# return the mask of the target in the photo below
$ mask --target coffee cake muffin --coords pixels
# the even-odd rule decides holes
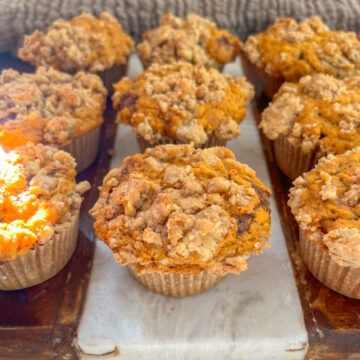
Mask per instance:
[[[277,164],[285,175],[292,179],[311,169],[319,158],[330,153],[335,154],[340,154],[360,145],[360,76],[349,77],[342,80],[329,75],[319,74],[311,76],[305,76],[297,83],[285,83],[275,96],[273,102],[263,111],[260,126],[267,138],[274,141],[274,147]]]
[[[159,27],[148,31],[143,34],[143,40],[137,47],[139,56],[145,68],[155,63],[162,64],[168,64],[178,61],[187,62],[195,65],[202,64],[208,68],[213,67],[219,70],[228,62],[233,61],[240,52],[241,44],[237,38],[224,29],[218,29],[216,24],[207,19],[194,14],[189,14],[183,19],[176,17],[171,13],[167,13],[161,18]]]
[[[360,299],[360,147],[340,155],[329,155],[319,160],[315,168],[294,181],[294,186],[290,191],[289,205],[300,227],[300,243],[303,260],[313,275],[321,282],[333,290],[349,297]]]
[[[123,31],[122,27],[116,19],[108,12],[103,12],[99,18],[96,18],[89,13],[85,13],[70,20],[59,19],[43,31],[37,30],[29,36],[25,36],[23,44],[18,53],[19,57],[23,60],[30,63],[35,66],[50,66],[58,70],[73,74],[79,71],[84,71],[98,74],[102,79],[109,92],[112,91],[112,84],[120,79],[126,72],[128,55],[134,50],[133,40]]]
[[[258,95],[263,91],[270,100],[284,81],[297,82],[302,76],[323,73],[342,78],[349,76],[360,75],[360,42],[354,32],[332,31],[316,15],[298,22],[289,18],[280,18],[276,20],[275,24],[262,33],[248,37],[244,47],[243,59],[246,73],[250,80],[258,85],[256,91]]]
[[[11,290],[29,287],[42,282],[53,276],[63,268],[70,258],[74,251],[77,243],[79,210],[82,200],[81,196],[89,187],[88,182],[75,183],[75,160],[66,152],[40,144],[34,145],[30,143],[5,154],[0,161],[0,290]]]
[[[78,171],[85,169],[93,162],[98,152],[100,131],[100,126],[103,121],[103,114],[106,104],[106,91],[99,77],[90,73],[79,72],[74,76],[51,69],[39,67],[34,74],[21,74],[14,70],[4,70],[1,75],[0,84],[0,146],[7,151],[26,144],[28,141],[49,145],[66,150],[74,156],[78,164]]]
[[[194,143],[196,147],[206,147],[225,144],[227,140],[235,138],[240,132],[238,124],[242,121],[246,114],[246,106],[253,96],[253,87],[242,77],[234,78],[220,73],[215,69],[207,69],[202,65],[194,65],[183,63],[174,63],[170,65],[154,64],[137,77],[134,81],[128,78],[124,78],[114,86],[113,105],[118,112],[117,120],[121,123],[131,125],[142,149],[159,144],[174,143]]]
[[[246,260],[251,254],[258,254],[262,252],[262,248],[267,247],[270,227],[269,189],[256,178],[255,172],[246,165],[237,162],[232,152],[224,147],[215,147],[203,150],[195,149],[193,145],[173,145],[169,144],[147,149],[144,154],[136,154],[125,159],[121,166],[110,171],[104,179],[99,198],[90,213],[95,219],[94,227],[97,236],[110,247],[117,262],[128,267],[138,280],[153,291],[172,296],[183,296],[195,294],[209,289],[229,273],[237,274],[247,269]]]

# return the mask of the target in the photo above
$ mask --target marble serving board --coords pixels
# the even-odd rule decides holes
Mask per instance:
[[[135,280],[126,269],[118,265],[113,258],[112,252],[101,242],[97,240],[94,262],[86,302],[77,335],[76,346],[82,359],[104,358],[109,359],[149,359],[164,360],[197,359],[216,360],[230,359],[238,360],[303,359],[307,349],[308,339],[299,298],[275,202],[272,198],[271,210],[272,218],[270,249],[265,249],[263,254],[249,259],[247,271],[237,275],[230,275],[213,289],[200,295],[184,298],[172,298],[150,292]],[[238,160],[247,164],[256,171],[258,177],[267,185],[271,186],[267,168],[252,110],[250,106],[248,115],[241,125],[241,136],[227,145],[235,154]],[[118,167],[123,158],[140,151],[129,127],[119,126],[115,143],[116,154],[112,160],[111,167]],[[132,77],[143,70],[137,58],[133,56],[130,60],[128,75]],[[223,71],[237,77],[243,73],[238,61],[225,67]]]

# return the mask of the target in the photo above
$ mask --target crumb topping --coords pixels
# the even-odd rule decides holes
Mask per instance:
[[[50,69],[46,69],[40,66],[34,74],[21,74],[14,70],[3,70],[0,81],[0,145],[7,150],[24,145],[29,141],[35,143],[39,142],[57,147],[64,147],[74,138],[88,132],[99,126],[103,120],[103,112],[105,108],[107,92],[98,76],[88,73],[80,72],[73,76]]]
[[[120,168],[111,170],[106,176],[100,191],[100,197],[90,212],[96,221],[94,226],[97,236],[111,248],[117,261],[123,265],[131,264],[140,272],[160,271],[165,272],[198,272],[205,269],[217,274],[236,273],[246,269],[246,260],[250,254],[258,254],[266,246],[270,228],[269,189],[257,179],[254,172],[247,166],[236,161],[232,152],[222,147],[215,147],[203,150],[197,150],[191,145],[164,145],[146,149],[145,154],[136,154],[125,159]]]
[[[132,126],[135,132],[151,144],[156,144],[161,139],[167,138],[174,139],[180,143],[194,142],[197,147],[207,142],[209,138],[214,136],[219,139],[224,140],[231,139],[239,135],[240,131],[238,125],[246,115],[245,105],[250,101],[254,94],[252,86],[243,78],[234,79],[228,75],[221,74],[215,69],[207,69],[202,65],[195,66],[184,63],[176,63],[169,65],[162,65],[154,64],[137,77],[135,82],[128,78],[124,78],[114,86],[113,104],[118,113],[118,121]]]
[[[81,195],[90,188],[89,182],[82,182],[77,185],[75,181],[75,161],[68,153],[41,144],[35,145],[29,143],[8,153],[1,159],[0,174],[0,261],[11,261],[18,255],[26,253],[35,243],[42,244],[48,240],[64,226],[69,223],[72,213],[81,207]]]
[[[281,78],[287,81],[297,81],[300,77],[317,73],[325,73],[340,78],[356,75],[360,75],[360,43],[355,33],[351,32],[337,31],[332,31],[323,23],[319,17],[313,16],[298,23],[294,20],[289,18],[278,18],[273,26],[269,27],[265,32],[255,35],[249,37],[244,46],[244,50],[250,61],[263,70],[271,76]]]
[[[148,31],[143,34],[143,41],[139,44],[137,48],[139,56],[146,68],[154,63],[163,64],[169,64],[175,61],[182,61],[194,64],[202,64],[209,68],[212,67],[219,69],[226,63],[234,60],[240,51],[241,43],[237,38],[224,29],[218,29],[215,23],[208,20],[195,14],[189,14],[183,19],[176,17],[171,13],[167,13],[161,18],[159,27]]]
[[[313,241],[317,241],[324,244],[335,261],[339,263],[360,267],[360,147],[337,156],[332,155],[322,158],[314,169],[295,180],[291,189],[288,203],[301,229],[305,231],[308,238]]]
[[[319,74],[311,76],[305,76],[297,83],[285,83],[280,89],[267,109],[263,111],[260,127],[269,139],[274,140],[284,134],[293,145],[300,146],[304,152],[318,151],[320,156],[330,153],[339,154],[358,146],[360,142],[360,76],[349,77],[345,79],[337,79],[332,76],[323,74]]]
[[[56,69],[71,73],[79,71],[100,72],[109,69],[113,66],[126,63],[128,56],[134,49],[133,40],[123,31],[122,27],[116,19],[108,12],[103,12],[98,20],[89,13],[85,13],[70,20],[58,19],[49,27],[43,31],[38,30],[29,36],[25,36],[23,46],[19,50],[19,58],[36,66],[50,66]]]

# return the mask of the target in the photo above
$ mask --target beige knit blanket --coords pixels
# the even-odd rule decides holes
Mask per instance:
[[[298,20],[313,15],[319,15],[328,26],[333,29],[351,30],[358,33],[360,29],[360,0],[202,0],[82,0],[0,0],[0,52],[15,51],[23,36],[32,32],[36,29],[43,29],[58,18],[71,18],[85,11],[98,15],[105,9],[117,17],[126,31],[138,40],[144,31],[157,25],[160,17],[168,10],[181,17],[190,12],[194,12],[209,18],[216,22],[219,26],[227,28],[244,40],[249,34],[259,32],[275,21],[275,17],[293,17]]]

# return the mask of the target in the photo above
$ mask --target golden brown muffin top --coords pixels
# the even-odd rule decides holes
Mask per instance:
[[[301,229],[305,231],[307,236],[311,240],[324,244],[335,262],[343,265],[360,267],[360,147],[337,156],[332,155],[322,158],[314,169],[295,180],[294,185],[290,190],[290,195],[288,203]]]
[[[300,146],[304,152],[316,151],[321,156],[331,153],[339,154],[360,145],[360,76],[339,79],[323,74],[319,74],[312,76],[305,76],[297,83],[285,83],[275,96],[273,101],[262,114],[262,119],[260,126],[267,137],[273,141],[284,134],[293,145]]]
[[[61,226],[66,226],[74,212],[79,209],[82,201],[81,196],[90,186],[88,182],[82,182],[77,185],[75,181],[75,161],[68,153],[40,144],[34,145],[30,143],[25,146],[16,149],[2,156],[0,163],[0,261],[11,261],[18,255],[25,254],[35,243],[42,244],[49,240],[54,234],[61,231]]]
[[[287,81],[297,81],[300,77],[317,73],[324,73],[332,75],[338,78],[342,78],[352,75],[360,75],[360,43],[355,33],[351,32],[337,31],[332,31],[323,23],[319,17],[313,15],[313,17],[305,19],[298,23],[294,20],[289,18],[281,18],[277,19],[274,25],[268,28],[265,32],[248,37],[243,49],[250,61],[258,67],[264,70],[269,76],[282,78]]]
[[[224,29],[218,29],[215,24],[207,19],[194,14],[189,14],[183,19],[176,17],[171,13],[167,13],[161,18],[159,27],[148,31],[143,34],[143,42],[139,44],[137,48],[139,56],[146,68],[154,63],[167,64],[177,61],[182,61],[194,64],[202,64],[209,68],[210,67],[221,69],[224,64],[228,62],[233,61],[240,51],[241,43],[237,38]]]
[[[170,65],[154,64],[137,77],[134,81],[128,78],[124,78],[118,83],[114,85],[113,105],[118,112],[118,121],[132,126],[135,132],[151,144],[157,144],[159,140],[168,138],[180,143],[194,142],[196,146],[200,146],[208,141],[211,136],[223,140],[231,139],[240,134],[238,125],[246,115],[246,105],[254,95],[253,88],[243,77],[235,78],[220,73],[214,68],[208,70],[202,65],[195,66],[185,63],[174,63]]]
[[[25,36],[23,46],[19,50],[19,58],[36,66],[50,66],[66,72],[73,73],[79,71],[100,72],[111,68],[116,65],[125,64],[129,55],[134,49],[133,41],[127,34],[123,32],[122,27],[116,19],[109,12],[103,12],[99,18],[96,18],[89,13],[85,13],[70,20],[59,19],[53,22],[52,25],[43,31],[36,30],[32,35]]]
[[[236,161],[233,152],[223,147],[215,147],[198,151],[191,145],[164,145],[153,148],[148,148],[144,154],[136,154],[125,159],[120,168],[113,169],[105,176],[98,201],[90,212],[96,221],[94,227],[97,236],[111,248],[117,261],[123,265],[132,264],[137,272],[196,273],[205,269],[217,274],[238,273],[246,269],[246,259],[252,254],[259,254],[267,246],[270,224],[269,198],[270,190],[256,178],[255,172],[247,166]]]
[[[7,150],[24,145],[29,141],[35,143],[39,142],[57,147],[63,147],[69,143],[76,137],[84,134],[99,126],[103,120],[103,112],[105,108],[107,92],[98,76],[89,73],[79,72],[73,76],[55,70],[51,68],[47,69],[40,66],[34,74],[21,74],[14,70],[4,70],[1,75],[0,84],[0,145]]]

